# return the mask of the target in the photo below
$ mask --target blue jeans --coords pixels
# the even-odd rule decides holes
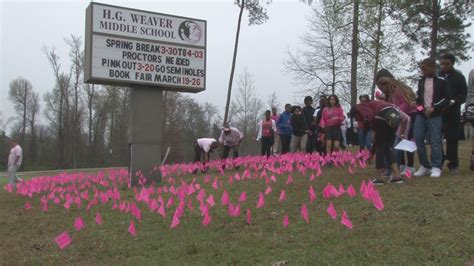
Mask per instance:
[[[420,164],[426,168],[436,167],[437,168],[442,169],[442,140],[441,136],[442,132],[442,120],[440,116],[436,117],[428,118],[421,114],[417,114],[415,121],[414,127],[414,131],[415,141],[417,146],[417,150]],[[431,163],[429,162],[425,145],[424,140],[429,134],[429,142],[431,146]]]
[[[371,150],[371,130],[366,130],[362,128],[357,128],[357,132],[358,136],[360,150],[362,150],[365,148],[367,148],[369,150]]]

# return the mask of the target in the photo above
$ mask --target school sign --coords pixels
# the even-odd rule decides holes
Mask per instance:
[[[206,21],[202,20],[120,7],[92,2],[86,10],[85,59],[85,82],[111,85],[126,86],[140,85],[155,86],[161,89],[188,92],[199,92],[205,90],[206,78]]]

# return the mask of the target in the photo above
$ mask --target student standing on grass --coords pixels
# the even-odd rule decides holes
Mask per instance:
[[[474,99],[474,69],[472,70],[471,70],[469,74],[468,85],[468,91],[465,108],[466,108],[466,120],[470,120],[471,128],[471,134],[473,134],[474,130]],[[472,136],[471,135],[472,149],[470,163],[470,170],[474,172],[474,140],[472,140]],[[469,115],[467,115],[468,111],[468,109],[471,111]]]
[[[417,113],[414,125],[414,133],[418,155],[421,166],[413,175],[418,177],[430,174],[432,178],[437,178],[441,176],[443,155],[442,152],[442,119],[441,117],[443,109],[449,105],[450,99],[450,91],[447,83],[445,79],[435,75],[436,63],[434,59],[428,58],[423,60],[420,66],[422,74],[422,78],[418,81],[417,101]],[[425,142],[424,142],[429,133],[429,141],[431,145],[431,163],[428,159]]]
[[[21,178],[17,177],[16,173],[20,166],[21,166],[22,160],[22,149],[14,139],[9,139],[10,151],[8,159],[8,168],[9,184],[16,188],[16,182],[21,182],[22,180]]]
[[[273,144],[275,131],[276,131],[276,125],[275,121],[271,118],[271,114],[270,110],[266,110],[268,111],[265,111],[265,119],[259,122],[259,129],[257,137],[257,141],[261,140],[261,153],[262,157],[265,153],[268,158],[271,154],[271,148]]]
[[[302,110],[300,106],[292,106],[293,112],[290,121],[292,129],[291,146],[291,152],[302,151],[303,153],[306,149],[307,135],[309,131],[302,114]]]
[[[306,148],[306,152],[311,153],[313,152],[315,148],[316,136],[316,128],[314,122],[314,118],[313,120],[315,110],[312,106],[313,102],[313,98],[311,96],[307,96],[304,98],[304,102],[305,106],[302,110],[304,119],[307,127],[309,131],[308,132]]]
[[[324,138],[325,140],[324,134],[325,136],[324,130],[321,126],[320,128],[320,123],[322,116],[323,109],[326,107],[327,99],[326,95],[321,95],[319,101],[319,105],[316,109],[314,113],[314,123],[316,126],[317,140],[316,138],[315,148],[316,152],[317,152],[323,155],[326,151],[325,152]]]
[[[274,138],[272,148],[274,153],[278,153],[280,139],[279,137],[278,130],[275,130],[274,134]],[[278,122],[279,116],[277,112],[277,108],[276,107],[272,107],[272,112],[271,119],[275,121],[276,124],[277,120]]]
[[[416,94],[412,90],[412,89],[402,82],[392,78],[384,77],[378,80],[377,83],[378,88],[383,92],[384,97],[386,101],[393,104],[399,108],[403,112],[410,116],[410,123],[409,127],[408,136],[404,136],[409,140],[413,140],[413,127],[416,115]],[[415,170],[414,165],[414,152],[406,152],[407,155],[407,165],[405,166],[404,154],[405,152],[397,149],[396,154],[397,161],[400,166],[400,171],[403,175],[407,168],[412,174]],[[397,137],[395,141],[395,145],[399,143],[402,139]]]
[[[210,156],[215,149],[218,148],[219,143],[213,138],[201,138],[196,140],[194,144],[195,152],[195,162],[201,162],[201,157],[203,160],[202,162],[204,166],[204,172],[208,171],[207,170],[206,164],[210,161]],[[194,171],[197,172],[197,170]]]
[[[341,132],[341,124],[344,120],[344,112],[341,106],[340,106],[338,97],[335,95],[330,95],[328,99],[327,105],[324,109],[322,115],[320,125],[325,131],[326,151],[326,155],[330,155],[332,151],[339,151],[340,141],[342,139]]]
[[[376,169],[379,176],[383,176],[386,169],[385,159],[387,158],[392,172],[392,177],[389,181],[389,183],[395,183],[399,184],[404,182],[399,172],[398,165],[396,161],[393,146],[396,135],[402,138],[407,134],[409,121],[410,120],[409,116],[400,110],[394,105],[385,101],[377,100],[364,102],[359,103],[356,107],[351,109],[351,116],[356,118],[359,121],[368,122],[373,130],[375,140],[376,160]],[[380,178],[376,178],[371,181],[376,185],[381,185],[385,182]]]
[[[359,151],[366,149],[370,151],[372,147],[371,140],[371,131],[368,123],[363,121],[357,121],[357,132],[359,143]],[[371,101],[370,100],[369,95],[365,94],[359,96],[359,103]]]
[[[281,142],[281,153],[284,154],[290,152],[290,146],[292,135],[292,130],[290,121],[291,115],[291,111],[292,107],[290,104],[286,104],[285,107],[285,112],[281,113],[277,121],[277,128]]]
[[[447,165],[450,172],[455,174],[459,174],[458,143],[460,133],[461,105],[466,101],[467,91],[467,86],[466,79],[463,74],[454,68],[456,60],[455,56],[451,54],[445,54],[441,56],[440,64],[441,72],[438,74],[442,77],[444,77],[448,84],[451,95],[451,99],[448,107],[444,111],[442,116],[443,130],[446,141],[446,155],[443,157],[449,161]]]

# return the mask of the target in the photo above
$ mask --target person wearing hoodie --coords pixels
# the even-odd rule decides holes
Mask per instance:
[[[285,104],[285,111],[281,113],[276,124],[277,126],[277,130],[280,137],[281,145],[281,153],[284,154],[290,152],[290,146],[292,135],[292,130],[290,122],[291,112],[291,108],[293,107],[289,104]]]
[[[302,110],[300,106],[293,106],[293,113],[290,120],[291,125],[293,133],[291,139],[291,152],[296,152],[298,151],[305,152],[306,148],[307,140],[307,136],[309,131],[303,116],[302,114]]]

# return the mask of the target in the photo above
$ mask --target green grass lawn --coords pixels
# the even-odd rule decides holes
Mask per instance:
[[[221,190],[215,193],[208,183],[205,190],[214,194],[218,206],[211,209],[212,222],[204,228],[196,202],[194,212],[186,211],[177,229],[170,229],[172,212],[167,213],[166,219],[142,206],[143,223],[136,223],[138,237],[134,238],[126,231],[133,216],[111,210],[111,203],[93,207],[92,212],[72,207],[70,211],[53,205],[47,214],[40,211],[39,198],[25,198],[0,190],[0,265],[77,264],[85,265],[106,264],[158,265],[246,265],[253,264],[270,265],[276,262],[286,261],[289,265],[316,264],[362,265],[369,264],[397,264],[404,265],[423,264],[462,265],[474,262],[474,173],[468,170],[470,143],[460,143],[461,171],[460,175],[451,175],[446,171],[440,179],[425,177],[413,179],[401,185],[388,185],[377,187],[385,205],[384,211],[378,211],[358,194],[354,199],[345,195],[332,201],[338,212],[345,210],[355,226],[352,231],[339,223],[340,217],[335,222],[325,213],[329,200],[322,198],[322,190],[329,181],[336,186],[353,184],[357,191],[362,180],[369,180],[374,175],[373,164],[364,169],[356,169],[354,175],[350,175],[345,168],[324,168],[322,175],[311,182],[307,181],[311,171],[304,176],[295,173],[293,185],[285,185],[286,176],[281,176],[268,195],[263,209],[256,209],[257,195],[265,190],[266,186],[263,180],[237,182],[231,187],[226,188],[235,203],[241,191],[247,191],[248,199],[242,206],[241,217],[229,217],[225,208],[220,207]],[[74,242],[62,251],[55,245],[54,238],[65,230],[69,231]],[[310,223],[306,224],[300,217],[300,207],[303,202],[308,205]],[[77,233],[72,224],[78,215],[83,217],[87,227]],[[318,199],[312,204],[308,203],[308,187],[310,183],[315,189]],[[252,226],[245,223],[245,211],[248,207],[252,212]],[[94,213],[100,210],[103,220],[103,225],[94,224]],[[282,203],[277,200],[281,189],[286,189],[288,200]],[[281,226],[284,214],[289,214],[290,224],[288,228]],[[24,210],[25,201],[34,205],[32,210]],[[121,193],[133,198],[124,188]],[[2,186],[7,182],[3,177]]]

